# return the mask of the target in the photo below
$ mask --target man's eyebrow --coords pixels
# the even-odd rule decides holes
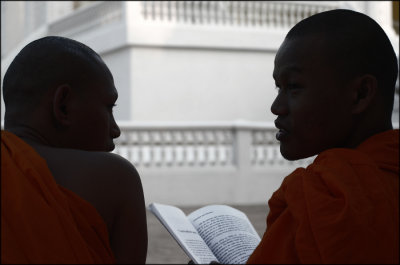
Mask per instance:
[[[285,75],[292,72],[301,73],[303,72],[303,70],[300,66],[296,65],[290,65],[288,66],[282,67],[279,74],[280,76]],[[273,74],[273,78],[275,79],[277,78],[277,74],[274,70]]]

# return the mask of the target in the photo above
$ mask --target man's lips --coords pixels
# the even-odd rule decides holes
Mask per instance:
[[[285,126],[279,121],[277,120],[275,120],[275,125],[278,130],[279,128],[279,130],[276,134],[276,138],[278,141],[282,141],[283,140],[287,137],[289,133]]]

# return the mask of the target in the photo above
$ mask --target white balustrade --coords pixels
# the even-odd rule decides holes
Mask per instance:
[[[275,138],[276,128],[271,124],[245,123],[241,124],[235,123],[209,124],[152,124],[124,123],[120,125],[121,131],[121,136],[115,140],[116,148],[114,152],[123,156],[139,168],[162,168],[166,167],[183,168],[199,168],[230,167],[248,164],[252,167],[258,167],[296,165],[302,166],[308,164],[310,160],[291,162],[287,161],[280,155],[279,144]],[[244,146],[239,143],[250,143]],[[242,152],[249,155],[242,155],[238,152]]]
[[[123,18],[123,3],[120,1],[104,1],[92,4],[81,8],[67,16],[61,18],[57,20],[50,23],[48,27],[48,35],[59,34],[63,33],[65,35],[72,34],[76,34],[92,30],[99,27],[116,22],[122,22]]]
[[[339,7],[339,1],[142,1],[143,14],[143,18],[150,22],[162,21],[163,23],[167,23],[171,21],[176,21],[187,24],[206,25],[212,24],[238,26],[253,27],[259,26],[266,27],[289,28],[302,19],[313,14]]]

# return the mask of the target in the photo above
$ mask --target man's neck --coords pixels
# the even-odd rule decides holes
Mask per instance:
[[[5,130],[6,130],[14,134],[19,137],[25,141],[29,144],[34,145],[38,145],[51,146],[51,144],[41,132],[35,128],[31,126],[23,124],[13,125],[9,125],[7,122],[5,125]]]
[[[349,148],[356,148],[362,143],[372,136],[389,130],[393,130],[393,127],[391,121],[387,121],[389,122],[383,122],[380,124],[376,124],[372,126],[366,127],[361,128],[361,127],[353,131],[353,136],[348,144]]]

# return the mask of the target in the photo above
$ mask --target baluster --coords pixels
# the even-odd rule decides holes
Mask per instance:
[[[149,18],[149,2],[147,1],[141,1],[142,10],[140,11],[142,11],[142,15],[145,21],[146,20]]]
[[[177,2],[175,1],[169,1],[170,4],[169,9],[169,17],[171,22],[176,22],[177,20]]]
[[[176,154],[176,159],[177,165],[182,166],[183,166],[184,162],[183,147],[183,139],[182,132],[180,131],[176,131],[175,134],[175,138],[176,150],[175,148]]]
[[[288,15],[288,11],[287,4],[285,3],[281,3],[281,27],[284,28],[288,26],[289,24],[288,17],[289,19]]]
[[[312,5],[306,5],[305,12],[305,18],[311,16],[312,12],[313,12],[312,7]]]
[[[246,1],[240,1],[239,4],[239,25],[242,26],[246,26]]]
[[[225,133],[226,145],[226,151],[227,163],[230,163],[228,164],[233,165],[234,161],[232,160],[234,159],[233,154],[233,133],[231,130],[227,130]]]
[[[251,133],[251,137],[250,156],[250,163],[251,165],[255,165],[257,162],[257,146],[256,135],[254,131]]]
[[[146,145],[147,138],[145,130],[140,132],[141,148],[141,164],[144,166],[146,166],[146,158],[148,153],[148,149]]]
[[[163,10],[164,4],[166,2],[162,1],[153,1],[155,2],[156,12],[156,20],[161,21],[163,21],[164,17],[164,8]]]
[[[132,162],[135,166],[139,166],[140,164],[138,157],[138,151],[139,147],[137,133],[134,131],[130,131],[129,136],[127,133],[126,136],[126,158]],[[130,159],[128,158],[131,157]]]
[[[162,9],[163,9],[164,16],[164,20],[170,22],[171,20],[171,1],[163,1],[164,5]]]
[[[227,1],[223,4],[225,4],[225,13],[226,25],[232,26],[234,24],[233,19],[233,2],[231,1]]]
[[[217,23],[223,25],[225,23],[224,18],[224,5],[222,1],[217,1]]]
[[[171,144],[171,135],[169,131],[167,130],[165,131],[163,131],[163,135],[162,140],[164,144],[163,152],[164,158],[164,164],[167,166],[171,166],[172,164]]]
[[[306,8],[306,6],[304,5],[297,5],[296,19],[294,23],[296,23],[300,21],[304,18],[305,18]]]
[[[225,133],[222,129],[221,131],[219,131],[217,136],[218,142],[218,150],[219,164],[223,166],[227,164],[227,159],[225,151]]]
[[[209,19],[209,23],[212,24],[216,24],[218,23],[217,14],[217,2],[215,1],[209,1],[209,6],[208,4],[209,10],[208,8]]]
[[[199,153],[198,147],[199,147],[197,135],[197,131],[195,130],[192,131],[192,135],[193,143],[192,141],[193,149],[193,163],[192,163],[194,166],[199,165],[199,157],[198,153]]]
[[[261,26],[261,5],[260,1],[255,1],[253,4],[253,25],[257,27]]]
[[[275,9],[276,3],[274,2],[269,2],[269,1],[267,2],[268,8],[268,17],[267,15],[268,22],[268,26],[271,27],[275,27]]]
[[[210,159],[209,142],[208,131],[204,131],[203,133],[204,137],[204,166],[208,167],[210,163]]]
[[[147,159],[145,162],[145,166],[150,167],[154,159],[154,154],[152,136],[150,131],[146,131],[146,133],[144,137],[146,144],[147,148]]]
[[[154,21],[157,19],[157,14],[156,5],[155,1],[149,1],[149,4],[151,12],[151,20]]]
[[[177,21],[183,23],[185,22],[185,2],[183,1],[178,1],[176,2],[177,4]]]
[[[263,155],[262,151],[263,145],[263,135],[262,131],[257,131],[254,136],[254,145],[256,150],[256,154],[255,159],[253,164],[260,165],[258,164],[262,164],[263,160]]]
[[[268,131],[266,132],[267,136],[267,158],[268,164],[274,165],[274,152],[275,144],[276,144],[274,140],[274,132],[272,131]]]
[[[198,130],[196,133],[197,150],[197,161],[199,166],[204,166],[205,164],[205,157],[204,140],[204,133],[202,130]]]
[[[138,151],[137,149],[138,153],[137,151],[138,157],[138,162],[137,160],[138,166],[141,166],[143,163],[144,162],[143,157],[144,156],[143,153],[143,147],[142,132],[138,132],[137,135],[137,145]]]
[[[224,21],[225,25],[229,26],[232,25],[232,2],[230,1],[223,1],[223,13]]]
[[[276,3],[275,8],[275,23],[276,21],[275,26],[278,28],[283,28],[283,24],[282,9],[282,3],[280,2],[274,2]]]
[[[258,131],[254,131],[252,134],[252,138],[251,142],[252,146],[252,156],[250,162],[253,165],[258,165],[259,163],[260,158],[259,155],[259,148],[260,144],[259,133]]]
[[[154,166],[159,167],[162,165],[161,152],[161,144],[160,131],[156,130],[152,132],[152,137],[153,155],[152,160]]]
[[[161,130],[158,132],[159,136],[160,145],[159,143],[160,158],[160,162],[159,165],[161,166],[165,166],[166,164],[166,146],[167,148],[166,142],[164,136],[164,132],[165,131]]]
[[[268,25],[268,2],[264,1],[260,1],[260,25],[263,27],[267,27]]]
[[[215,150],[215,165],[219,165],[221,160],[220,149],[220,141],[219,132],[220,131],[216,130],[212,133],[214,134],[215,144],[214,142]]]
[[[186,5],[185,7],[186,17],[186,23],[190,24],[194,24],[193,9],[193,1],[185,1]]]
[[[210,24],[210,16],[209,9],[210,1],[200,1],[201,5],[200,4],[201,11],[202,23],[205,24]]]
[[[177,166],[178,164],[178,145],[177,141],[178,141],[176,133],[177,133],[178,132],[174,131],[175,130],[171,131],[172,145],[172,166]]]
[[[232,25],[232,2],[230,1],[224,1],[224,12],[225,24],[228,26]]]
[[[255,2],[253,1],[246,1],[247,5],[247,17],[248,21],[247,25],[250,26],[254,26],[256,25],[255,20],[255,11],[256,13],[255,6]]]
[[[223,130],[221,130],[217,132],[217,137],[218,155],[218,161],[219,165],[223,166],[226,165],[226,161],[225,146],[225,135]]]
[[[192,165],[191,148],[191,139],[190,131],[186,131],[186,130],[182,132],[183,136],[183,156],[185,163],[185,165]]]
[[[268,132],[264,131],[262,132],[263,136],[263,142],[262,155],[263,159],[262,160],[262,164],[267,164],[268,162],[268,151],[269,141],[268,136],[269,136]]]
[[[202,11],[201,6],[202,5],[201,1],[193,1],[192,5],[193,11],[193,23],[196,24],[200,25],[203,24],[203,19],[201,11]]]
[[[210,146],[211,150],[210,154],[212,154],[212,159],[210,161],[212,166],[215,166],[217,161],[216,152],[216,142],[215,131],[211,131],[209,132],[210,140]]]
[[[239,2],[237,1],[232,1],[231,4],[231,17],[232,25],[237,26],[235,25],[239,25]]]
[[[296,22],[296,13],[298,12],[298,8],[296,4],[289,4],[288,7],[288,12],[289,20],[288,25],[289,23],[288,27],[292,27]]]

